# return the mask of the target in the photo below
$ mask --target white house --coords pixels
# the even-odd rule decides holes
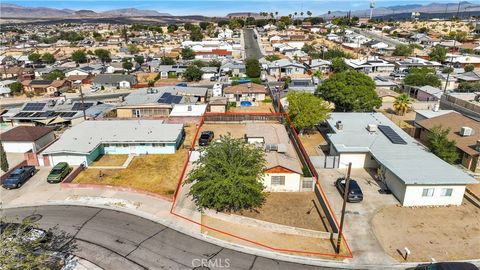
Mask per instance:
[[[6,153],[24,153],[30,151],[36,152],[55,140],[54,129],[50,127],[34,126],[18,126],[0,134],[2,145]]]
[[[289,76],[295,74],[304,74],[306,70],[305,66],[295,61],[286,59],[280,59],[282,60],[278,60],[268,63],[267,71],[269,75],[281,77],[285,76]]]
[[[288,135],[284,126],[280,124],[264,124],[250,123],[246,125],[246,139],[248,143],[255,144],[265,149],[265,158],[267,162],[265,174],[263,181],[266,191],[275,192],[296,192],[301,190],[302,186],[306,188],[313,188],[313,183],[310,179],[308,183],[302,184],[302,167],[297,155],[289,139]]]
[[[219,30],[218,37],[220,39],[231,39],[233,35],[233,31],[227,28],[228,29],[223,29]]]
[[[42,152],[43,160],[48,160],[50,164],[44,164],[53,166],[60,162],[67,162],[71,165],[77,165],[84,164],[86,167],[103,154],[174,154],[179,147],[184,135],[183,124],[166,124],[161,120],[98,120],[96,121],[85,121],[71,128],[63,133],[59,140],[51,145]]]
[[[377,176],[399,201],[404,206],[428,206],[461,205],[467,183],[468,184],[479,184],[476,180],[458,168],[447,163],[428,151],[415,140],[381,113],[332,113],[327,121],[331,133],[327,135],[327,140],[330,146],[330,155],[339,156],[339,168],[346,168],[350,162],[353,168],[368,168],[377,170]]]
[[[349,66],[357,71],[368,74],[368,73],[383,74],[389,74],[393,72],[395,68],[395,65],[389,62],[377,57],[370,57],[372,58],[352,59],[345,59],[345,63]]]

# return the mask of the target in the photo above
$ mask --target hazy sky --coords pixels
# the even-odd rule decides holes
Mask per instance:
[[[14,3],[22,6],[37,7],[66,8],[78,10],[79,9],[87,9],[97,11],[102,11],[112,9],[133,7],[140,9],[149,9],[169,13],[173,15],[192,15],[222,16],[232,12],[255,12],[264,11],[273,12],[277,11],[281,14],[286,14],[310,10],[314,16],[322,14],[328,11],[344,10],[342,11],[366,9],[369,9],[369,0],[311,0],[307,1],[297,0],[289,0],[285,1],[277,0],[210,0],[206,1],[176,0],[169,0],[165,1],[159,0],[119,0],[115,1],[107,0],[50,0],[46,1],[34,0],[2,0],[2,2]],[[375,0],[376,7],[381,7],[410,4],[426,4],[431,2],[450,3],[457,3],[453,0],[419,0],[415,1],[409,0]],[[469,1],[477,3],[480,1]]]

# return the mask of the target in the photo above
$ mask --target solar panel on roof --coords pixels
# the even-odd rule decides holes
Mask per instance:
[[[24,106],[23,110],[28,111],[41,111],[45,107],[46,103],[28,103]]]
[[[17,113],[14,117],[28,117],[32,114],[34,113],[30,112],[19,112],[21,113]]]
[[[309,82],[307,81],[294,81],[293,84],[295,86],[308,86],[309,84]]]
[[[407,144],[407,142],[400,137],[390,126],[383,125],[379,125],[378,128],[393,144]]]
[[[173,96],[172,103],[179,104],[182,98],[182,96]]]
[[[84,106],[82,107],[82,102],[77,102],[73,104],[72,110],[77,111],[83,110],[81,109],[83,108],[88,109],[89,108],[94,105],[92,104],[94,103],[85,103],[83,104]]]
[[[61,112],[59,116],[62,117],[72,117],[78,112]]]

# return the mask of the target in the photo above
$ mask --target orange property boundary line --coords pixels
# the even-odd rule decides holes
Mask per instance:
[[[336,258],[353,258],[353,255],[347,241],[342,232],[340,233],[348,251],[348,255],[343,255],[331,253],[324,253],[313,251],[296,250],[277,248],[235,235],[209,226],[205,225],[174,212],[175,203],[180,191],[189,161],[192,153],[189,151],[180,179],[175,192],[172,205],[170,211],[171,214],[198,225],[204,228],[253,244],[273,251],[306,254],[317,255]],[[334,220],[336,226],[339,227],[337,219],[320,184],[319,183],[318,176],[299,138],[287,113],[275,113],[267,112],[263,113],[259,112],[250,113],[232,112],[225,113],[206,113],[203,115],[198,127],[190,149],[195,149],[196,141],[201,128],[204,123],[206,115],[230,115],[234,114],[241,115],[266,115],[266,114],[278,116],[286,116],[288,123],[292,129],[295,137],[299,144],[302,152],[305,157],[310,168],[314,175],[317,187],[320,191]]]

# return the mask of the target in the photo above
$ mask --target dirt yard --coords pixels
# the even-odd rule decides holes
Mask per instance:
[[[456,31],[471,32],[471,24],[469,23],[457,21],[452,22],[450,21],[440,21],[436,22],[420,21],[413,22],[409,21],[405,21],[400,23],[399,29],[406,31],[413,32],[423,27],[429,28],[429,34],[434,36],[439,37],[446,35],[451,31]]]
[[[271,102],[256,102],[256,105],[248,107],[236,106],[238,107],[230,107],[229,112],[275,112],[275,111]]]
[[[176,187],[187,158],[187,149],[179,149],[176,154],[150,155],[140,156],[134,158],[128,168],[124,169],[100,169],[88,168],[82,172],[74,179],[73,183],[94,184],[99,184],[128,187],[144,190],[169,196],[173,196]]]
[[[318,200],[313,192],[279,192],[268,194],[266,203],[257,211],[245,211],[237,214],[269,222],[290,226],[319,231],[328,231],[330,228]]]
[[[200,131],[213,131],[214,133],[214,139],[218,139],[221,135],[226,135],[230,133],[232,137],[237,138],[244,138],[244,137],[246,130],[246,125],[244,124],[232,123],[225,123],[213,124],[207,123],[203,125],[202,126]]]
[[[127,159],[128,157],[128,155],[124,154],[126,155],[102,155],[97,158],[93,163],[92,166],[122,166]]]
[[[438,261],[443,260],[453,260],[478,259],[478,252],[480,249],[480,209],[468,202],[464,202],[461,206],[442,207],[432,208],[427,207],[417,208],[407,208],[395,206],[386,207],[378,212],[372,220],[373,229],[378,240],[386,251],[393,257],[400,261],[404,260],[396,250],[400,248],[408,247],[412,253],[408,256],[410,261],[430,261],[430,257]]]
[[[327,143],[326,142],[326,141],[322,134],[317,130],[316,130],[311,133],[307,134],[299,135],[300,140],[309,156],[318,156],[320,150],[317,151],[319,145]]]

